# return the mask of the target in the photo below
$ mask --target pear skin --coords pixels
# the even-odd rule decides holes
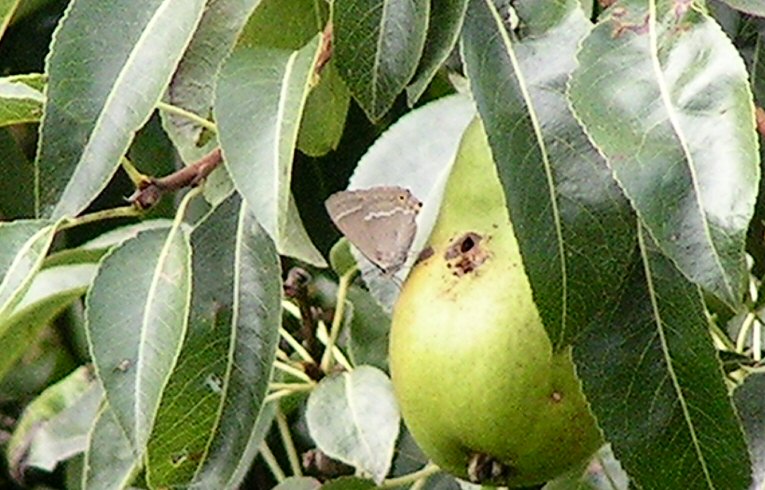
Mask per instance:
[[[585,462],[602,444],[602,438],[584,397],[568,349],[554,353],[535,304],[506,206],[504,195],[480,120],[473,121],[466,131],[445,191],[441,211],[429,240],[404,285],[394,309],[390,343],[390,366],[393,385],[407,426],[425,454],[442,469],[464,479],[511,486],[526,486],[545,482]]]

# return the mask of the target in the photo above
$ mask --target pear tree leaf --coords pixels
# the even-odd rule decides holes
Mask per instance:
[[[761,373],[750,374],[741,385],[736,388],[733,397],[738,413],[742,421],[746,435],[749,449],[752,459],[752,485],[748,488],[761,488],[765,482],[765,406],[762,402],[765,398],[765,374]]]
[[[164,99],[168,103],[207,119],[211,115],[214,93],[214,85],[221,65],[234,46],[248,18],[262,0],[218,0],[213,2],[208,2],[198,26],[174,73]],[[162,111],[163,126],[184,161],[191,162],[199,159],[212,150],[217,143],[216,138],[211,138],[207,144],[200,144],[203,128],[187,118]]]
[[[388,372],[388,349],[391,318],[372,297],[369,292],[353,285],[348,291],[348,298],[353,306],[353,314],[350,321],[350,336],[348,345],[350,358],[355,366],[370,365]]]
[[[338,73],[334,63],[331,59],[321,70],[318,83],[311,91],[306,103],[297,143],[299,149],[307,155],[314,157],[322,156],[337,148],[343,135],[347,115],[350,104],[350,93]]]
[[[635,245],[634,222],[629,204],[614,181],[608,168],[571,113],[565,94],[567,79],[576,66],[575,55],[579,42],[591,28],[577,0],[549,3],[528,1],[514,3],[523,28],[517,33],[508,33],[503,18],[490,0],[478,0],[469,4],[463,31],[462,50],[472,93],[485,128],[504,190],[510,216],[534,297],[554,348],[568,345],[592,320],[609,314],[618,300],[614,285],[622,283],[630,265]]]
[[[252,48],[257,47],[282,49],[287,50],[297,50],[304,46],[322,30],[327,20],[328,14],[328,5],[314,0],[261,0],[245,25],[237,44]]]
[[[153,427],[163,391],[174,366],[187,329],[187,316],[191,293],[191,252],[186,233],[177,225],[171,228],[144,231],[113,249],[104,257],[86,298],[86,331],[91,354],[97,374],[103,385],[110,409],[136,454],[142,455]]]
[[[368,475],[378,484],[384,479],[390,469],[395,443],[399,432],[400,416],[390,380],[381,370],[368,366],[361,366],[352,371],[325,378],[309,396],[306,413],[309,432],[319,448],[327,455],[355,467],[364,474]]]
[[[40,268],[51,244],[58,226],[47,220],[20,220],[11,222],[0,223],[0,279],[0,325],[0,337],[8,327],[8,319],[27,291],[36,273]]]
[[[752,54],[751,65],[749,71],[749,75],[751,82],[752,91],[754,95],[754,99],[757,104],[761,106],[765,100],[765,31],[760,31],[757,36],[754,46],[754,53]]]
[[[0,128],[0,158],[3,162],[3,172],[0,181],[0,219],[4,221],[34,217],[34,195],[35,189],[33,165],[14,136],[12,127]],[[0,112],[2,112],[3,102],[0,98]]]
[[[754,16],[765,17],[765,4],[760,0],[720,0],[734,9]]]
[[[369,480],[356,477],[341,477],[326,483],[322,486],[322,490],[372,490],[378,488],[376,484]]]
[[[0,126],[34,122],[38,122],[42,116],[45,97],[43,93],[45,76],[40,74],[25,74],[23,75],[14,75],[0,78]]]
[[[203,0],[78,0],[71,2],[54,35],[46,69],[49,76],[36,165],[39,182],[35,215],[58,217],[77,214],[85,208],[106,185],[116,170],[136,131],[149,119],[197,25],[207,2]]]
[[[135,238],[140,232],[150,230],[168,228],[174,224],[172,220],[162,218],[158,219],[146,220],[140,222],[112,229],[90,240],[80,247],[87,250],[108,250],[123,243],[129,239]]]
[[[129,488],[130,484],[141,467],[141,457],[133,451],[133,444],[107,403],[103,403],[97,415],[88,437],[82,474],[82,488],[89,490],[120,490]]]
[[[319,46],[319,35],[298,51],[238,46],[223,65],[217,86],[214,111],[219,130],[219,137],[227,169],[237,189],[245,199],[262,225],[275,242],[279,251],[316,265],[326,266],[326,262],[307,237],[299,220],[290,192],[291,170],[299,124],[312,77]]]
[[[84,262],[47,267],[35,275],[28,289],[13,312],[2,326],[2,334],[0,334],[0,343],[3,347],[3,354],[0,358],[0,380],[34,344],[40,333],[58,314],[84,294],[94,278],[97,268],[97,264]]]
[[[271,490],[317,490],[323,486],[320,481],[310,477],[289,477]]]
[[[148,481],[152,487],[176,487],[225,488],[240,465],[250,463],[252,455],[247,459],[250,438],[258,425],[276,351],[281,314],[281,285],[278,255],[272,242],[238,194],[233,193],[200,222],[191,234],[193,282],[191,304],[188,315],[189,327],[178,361],[167,385],[159,408],[154,431],[148,445]]]
[[[454,48],[461,30],[467,6],[469,0],[444,0],[431,3],[430,17],[427,35],[422,55],[414,77],[406,88],[408,105],[413,106],[425,91],[438,70]]]
[[[750,462],[745,440],[724,381],[724,375],[710,336],[703,301],[698,287],[688,281],[672,262],[664,256],[645,229],[640,226],[638,238],[640,256],[629,279],[621,289],[622,301],[611,320],[594,325],[584,333],[573,348],[577,371],[591,408],[615,455],[638,488],[747,488],[750,481]]]
[[[577,56],[579,66],[572,75],[569,92],[573,109],[592,140],[603,155],[640,218],[661,249],[689,279],[714,295],[733,309],[740,303],[746,278],[744,247],[746,233],[754,208],[760,174],[757,136],[755,132],[754,109],[745,66],[735,47],[716,22],[688,3],[679,8],[670,3],[639,0],[623,0],[612,8],[584,40]]]
[[[347,273],[357,266],[356,260],[352,254],[350,242],[345,237],[341,237],[333,246],[330,251],[330,264],[335,273],[339,276]]]
[[[311,0],[262,0],[250,17],[238,42],[249,47],[266,47],[295,50],[306,44],[318,33],[323,30],[329,16],[328,4]],[[343,132],[346,115],[350,102],[350,94],[330,59],[318,76],[318,83],[311,90],[308,96],[301,120],[297,143],[298,148],[304,153],[310,156],[320,156],[337,147]]]
[[[260,449],[261,445],[273,423],[275,417],[277,402],[265,403],[256,423],[249,435],[249,439],[243,453],[240,458],[234,472],[230,474],[227,481],[220,488],[227,490],[238,490],[242,488],[242,484],[248,473],[251,464],[256,457]],[[205,490],[206,487],[202,485],[195,485],[191,487],[195,490]],[[204,483],[204,472],[200,480]]]
[[[380,119],[392,106],[395,99],[414,75],[424,47],[429,19],[430,2],[425,0],[337,0],[333,2],[333,58],[336,66],[351,92],[372,121]]]
[[[54,470],[58,464],[84,452],[87,446],[88,436],[103,398],[103,391],[98,383],[93,382],[81,396],[42,426],[38,426],[32,439],[26,464],[50,472]]]
[[[440,208],[445,185],[453,163],[462,134],[475,115],[475,107],[470,99],[463,95],[453,95],[436,100],[408,113],[391,126],[369,149],[359,162],[349,182],[348,189],[362,189],[383,185],[394,185],[408,188],[423,204],[417,219],[417,229],[408,260],[396,275],[399,282],[381,276],[376,268],[354,248],[352,250],[363,276],[372,294],[386,311],[390,311],[398,295],[402,283],[430,234]]]
[[[22,2],[22,0],[2,0],[0,3],[0,38],[4,35],[14,16],[18,11],[20,4],[29,2]]]
[[[55,438],[55,430],[50,424],[58,424],[60,429],[67,431],[83,427],[61,426],[63,418],[74,422],[78,417],[72,418],[71,408],[81,409],[85,407],[81,403],[89,392],[96,392],[94,411],[100,400],[100,389],[88,367],[81,367],[72,372],[68,376],[49,387],[34,400],[26,406],[7,445],[6,453],[11,472],[21,475],[27,466],[36,466],[51,471],[57,462],[71,456],[71,452],[61,446],[55,447],[56,443],[66,444],[66,436]],[[95,414],[93,410],[89,420],[85,420],[84,434],[87,434],[87,430]],[[68,435],[77,437],[76,429]]]

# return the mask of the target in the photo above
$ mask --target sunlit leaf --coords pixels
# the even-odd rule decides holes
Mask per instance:
[[[584,41],[577,57],[580,67],[571,75],[570,94],[572,106],[588,134],[601,151],[639,216],[663,252],[672,259],[686,276],[734,308],[740,302],[745,281],[744,239],[753,211],[759,181],[758,144],[754,126],[754,111],[745,66],[735,47],[714,21],[689,4],[682,6],[651,0],[624,0],[615,5]]]
[[[89,344],[97,374],[103,385],[110,408],[136,454],[142,454],[153,427],[161,396],[177,358],[186,331],[188,310],[191,293],[190,248],[186,234],[178,228],[145,231],[114,249],[104,257],[86,299],[87,331]]]
[[[203,12],[206,2],[202,0],[76,0],[71,3],[54,36],[46,70],[49,77],[36,164],[39,177],[39,187],[36,205],[37,215],[56,217],[79,214],[106,185],[117,168],[133,137],[135,131],[147,121],[160,98]]]
[[[28,74],[26,75],[16,75],[0,78],[0,126],[34,122],[38,122],[42,115],[43,104],[45,97],[42,90],[45,82],[44,76],[39,74]]]
[[[101,398],[100,389],[88,367],[81,367],[57,383],[49,387],[27,406],[17,424],[14,433],[7,446],[7,456],[13,473],[21,475],[28,466],[34,466],[51,471],[57,463],[83,450],[85,437]],[[92,409],[89,417],[79,418],[77,412],[87,409],[82,400],[87,397],[87,405]]]
[[[83,488],[89,490],[115,490],[128,488],[141,464],[140,456],[133,452],[131,441],[123,430],[112,410],[110,410],[108,404],[103,404],[99,412],[89,435],[84,464],[82,479]]]
[[[208,4],[193,36],[174,73],[165,97],[166,102],[191,112],[205,119],[209,118],[212,112],[214,86],[221,64],[233,47],[249,16],[261,0],[217,0]],[[191,162],[200,158],[212,149],[218,142],[212,137],[206,145],[201,144],[202,127],[187,118],[163,112],[163,125],[184,161]]]
[[[7,327],[6,321],[24,296],[35,274],[39,269],[51,245],[57,226],[46,220],[24,220],[20,221],[0,223],[0,289],[0,336]]]
[[[94,278],[97,268],[96,263],[76,263],[50,267],[38,272],[34,277],[28,289],[13,312],[1,326],[0,343],[3,347],[3,354],[0,358],[0,380],[13,366],[34,344],[40,333],[57,315],[78,298],[84,294]]]
[[[391,464],[395,442],[399,432],[400,414],[393,394],[391,382],[385,374],[375,368],[362,366],[349,373],[343,373],[324,379],[309,397],[306,414],[309,431],[319,448],[328,456],[354,466],[363,473],[372,477],[379,484],[387,474]]]
[[[300,119],[308,92],[319,45],[318,35],[309,44],[297,51],[241,47],[236,48],[222,68],[216,91],[215,116],[219,129],[219,137],[227,167],[237,189],[246,200],[261,224],[276,243],[279,251],[324,267],[324,260],[304,233],[295,208],[291,203],[290,183],[293,157]]]

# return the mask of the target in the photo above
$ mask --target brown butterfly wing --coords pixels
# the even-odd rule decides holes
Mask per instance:
[[[325,204],[329,214],[335,224],[351,243],[369,260],[387,274],[395,273],[402,266],[406,259],[416,232],[416,217],[422,204],[406,189],[392,186],[350,191],[341,191],[329,197]]]

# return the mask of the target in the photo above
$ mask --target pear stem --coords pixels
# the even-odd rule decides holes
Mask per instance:
[[[431,476],[440,472],[440,468],[432,463],[429,463],[421,469],[412,473],[398,477],[387,479],[382,482],[379,486],[379,488],[393,488],[403,486],[423,480],[423,481]]]
[[[289,364],[286,362],[275,360],[274,363],[274,367],[303,381],[307,383],[313,384],[313,380],[302,370]]]
[[[333,363],[333,358],[332,353],[342,327],[344,314],[346,296],[352,280],[358,270],[356,266],[347,271],[340,277],[338,287],[335,311],[333,317],[329,338],[323,354],[320,366],[323,372],[328,373],[332,367]]]
[[[158,102],[156,108],[170,114],[185,118],[212,132],[217,133],[217,127],[214,123],[192,112],[186,110],[180,107],[163,102]]]
[[[315,362],[311,355],[307,351],[292,335],[283,328],[280,328],[279,331],[280,334],[285,340],[305,362],[315,364]]]
[[[288,423],[280,407],[277,406],[276,415],[275,417],[284,448],[287,454],[293,476],[302,476],[302,470],[300,460],[295,446],[292,437]]]
[[[259,451],[265,462],[269,468],[272,474],[279,484],[287,478],[284,472],[281,468],[276,458],[265,441],[261,443]]]
[[[745,349],[746,341],[748,337],[750,331],[755,319],[755,315],[752,312],[748,313],[743,322],[737,338],[736,345],[736,352],[742,353]]]
[[[59,227],[57,231],[60,231],[90,223],[101,221],[105,219],[126,218],[138,217],[142,215],[143,211],[131,205],[125,206],[101,210],[64,221]]]

